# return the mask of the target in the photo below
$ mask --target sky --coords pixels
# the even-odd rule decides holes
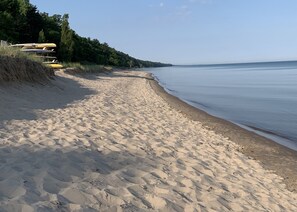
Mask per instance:
[[[51,15],[68,13],[70,17],[69,21],[72,29],[82,36],[98,39],[101,43],[106,42],[112,47],[139,59],[177,64],[200,64],[242,62],[250,62],[284,60],[297,60],[297,0],[291,0],[86,0],[77,0],[73,1],[67,0],[31,0],[30,2],[37,7],[40,12],[46,12]]]

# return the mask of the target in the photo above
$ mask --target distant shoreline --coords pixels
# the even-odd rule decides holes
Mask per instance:
[[[233,66],[239,65],[256,64],[262,64],[279,63],[297,63],[297,60],[278,60],[274,61],[258,61],[242,62],[232,62],[220,63],[216,63],[194,64],[190,64],[184,65],[186,64],[180,65],[178,64],[172,66],[182,66],[180,67],[187,66],[199,66],[203,67],[214,66],[228,65]]]
[[[243,147],[241,151],[246,155],[260,161],[264,168],[273,171],[284,179],[284,182],[289,190],[297,192],[297,171],[296,166],[297,156],[297,152],[279,144],[272,140],[245,129],[235,124],[221,118],[216,117],[209,114],[204,111],[190,105],[176,97],[166,92],[164,88],[155,80],[150,80],[150,84],[153,90],[171,106],[186,115],[189,119],[200,122],[208,129],[215,131],[215,132],[224,136]],[[153,79],[152,74],[148,73],[152,78]]]

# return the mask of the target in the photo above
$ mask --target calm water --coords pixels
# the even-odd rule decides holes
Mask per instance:
[[[226,119],[272,139],[280,143],[293,149],[297,150],[297,61],[295,62],[281,62],[259,63],[236,64],[214,65],[186,66],[177,66],[161,68],[147,69],[149,72],[153,73],[156,78],[167,91],[192,105],[205,111],[213,115]]]

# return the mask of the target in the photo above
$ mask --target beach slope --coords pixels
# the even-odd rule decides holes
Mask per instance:
[[[87,210],[104,211],[245,211],[297,211],[297,194],[288,191],[281,177],[263,168],[258,161],[254,160],[241,152],[242,148],[228,138],[204,126],[202,122],[190,118],[167,103],[162,97],[155,93],[150,82],[152,78],[144,72],[122,71],[107,74],[76,76],[59,73],[55,81],[46,86],[26,84],[20,85],[6,85],[0,87],[0,142],[0,211],[32,211],[36,210],[73,211]]]

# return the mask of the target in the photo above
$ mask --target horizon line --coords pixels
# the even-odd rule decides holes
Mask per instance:
[[[288,62],[297,62],[297,59],[293,60],[276,60],[262,61],[258,61],[242,62],[224,62],[212,63],[208,63],[192,64],[171,64],[174,66],[204,66],[221,65],[231,65],[248,64],[254,64],[267,63],[271,63]]]

